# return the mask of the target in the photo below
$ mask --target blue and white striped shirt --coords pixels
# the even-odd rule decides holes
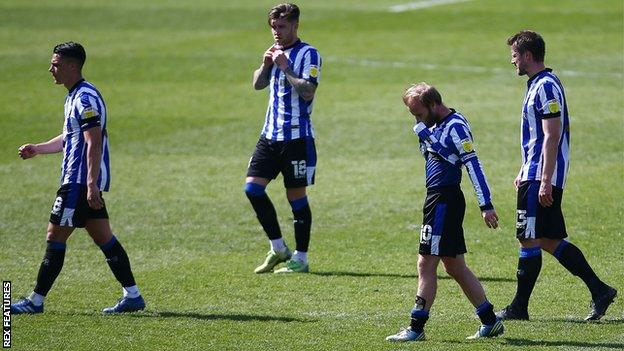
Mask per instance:
[[[285,74],[274,64],[270,73],[270,96],[264,125],[261,133],[265,138],[276,141],[285,141],[307,137],[314,138],[314,131],[310,117],[311,117],[314,99],[306,102],[287,81]],[[290,47],[283,50],[289,61],[290,68],[301,78],[316,84],[319,82],[322,61],[319,53],[315,48],[304,42],[298,41]]]
[[[81,79],[66,95],[64,110],[65,118],[63,129],[63,157],[61,173],[61,185],[68,184],[87,184],[87,145],[83,134],[85,130],[95,127],[99,127],[102,134],[102,157],[97,185],[101,191],[108,191],[110,186],[110,169],[108,143],[106,128],[107,115],[104,101],[98,90],[89,82]]]
[[[480,208],[484,210],[493,208],[490,191],[487,180],[473,145],[473,139],[468,122],[463,115],[451,109],[451,113],[431,128],[427,128],[422,122],[414,126],[414,132],[420,137],[421,151],[426,160],[425,167],[427,189],[433,189],[441,187],[459,185],[462,177],[461,166],[465,165],[475,190]]]
[[[533,76],[527,83],[528,89],[523,103],[521,130],[521,142],[523,161],[523,165],[520,172],[521,181],[541,181],[543,162],[542,150],[544,139],[544,133],[542,127],[542,120],[550,118],[560,118],[562,126],[560,142],[559,142],[555,168],[552,178],[552,185],[560,188],[564,188],[569,166],[569,151],[570,141],[568,109],[563,87],[557,76],[553,74],[551,69],[546,69]]]

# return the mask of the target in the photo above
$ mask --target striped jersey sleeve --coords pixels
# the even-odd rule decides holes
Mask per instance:
[[[467,126],[462,123],[456,123],[450,128],[449,137],[453,143],[449,145],[453,145],[462,163],[466,168],[474,188],[481,210],[493,209],[491,194],[485,173],[473,145],[473,139]]]
[[[84,131],[93,127],[101,125],[101,107],[99,102],[97,98],[87,91],[83,91],[79,93],[78,101],[75,106],[76,110],[76,117],[80,126],[80,130]]]
[[[321,60],[320,56],[318,52],[315,48],[311,47],[306,53],[303,57],[303,62],[301,66],[301,70],[300,75],[301,78],[318,85],[320,79],[321,67]]]
[[[456,114],[457,118],[453,118],[451,123],[446,123],[442,126],[441,139],[438,139],[422,122],[414,126],[414,133],[418,135],[421,142],[424,143],[425,148],[434,152],[448,162],[452,164],[463,164],[466,168],[474,188],[475,193],[481,210],[486,210],[493,209],[491,194],[485,173],[473,145],[473,139],[468,126],[463,118],[460,119],[458,114]]]
[[[561,117],[561,111],[562,101],[560,92],[552,82],[546,82],[538,88],[536,96],[535,104],[534,104],[536,116],[542,119]]]

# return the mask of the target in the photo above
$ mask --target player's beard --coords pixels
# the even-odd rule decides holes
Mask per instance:
[[[427,127],[431,127],[432,126],[436,123],[439,118],[435,113],[432,108],[428,106],[427,109],[427,115],[423,117],[423,122]]]
[[[519,65],[516,66],[517,70],[517,74],[520,76],[527,75],[527,73],[526,69],[523,68]]]

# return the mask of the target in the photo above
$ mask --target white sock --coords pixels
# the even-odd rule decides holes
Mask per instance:
[[[45,296],[39,294],[33,291],[30,295],[28,299],[35,305],[37,306],[41,306],[43,304],[45,297]]]
[[[123,289],[123,293],[124,297],[135,298],[140,296],[140,293],[138,288],[137,285],[132,285],[134,286],[126,287],[122,287]]]
[[[284,241],[282,237],[281,238],[270,240],[271,249],[275,252],[283,252],[286,248],[285,242]]]
[[[291,259],[299,261],[307,265],[308,263],[308,261],[307,252],[304,252],[295,250]]]

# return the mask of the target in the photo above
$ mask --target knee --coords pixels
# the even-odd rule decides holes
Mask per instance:
[[[247,182],[244,187],[245,194],[249,197],[258,197],[262,196],[267,193],[265,191],[266,186],[259,184],[251,182]]]
[[[56,240],[56,236],[54,232],[50,230],[47,230],[46,235],[46,241],[58,241]]]
[[[419,275],[420,277],[424,276],[428,276],[434,274],[435,276],[435,273],[437,265],[437,261],[432,257],[420,256],[419,260],[418,261],[418,269]]]
[[[457,267],[453,265],[449,264],[444,264],[444,268],[446,273],[450,276],[454,278],[456,278],[460,276],[462,271],[461,267]]]
[[[65,243],[67,239],[66,235],[61,234],[54,231],[50,229],[48,229],[46,233],[46,241],[49,242],[60,242]]]
[[[540,240],[540,247],[544,250],[553,255],[559,246],[563,241],[561,240],[549,239],[543,238],[541,239]]]

